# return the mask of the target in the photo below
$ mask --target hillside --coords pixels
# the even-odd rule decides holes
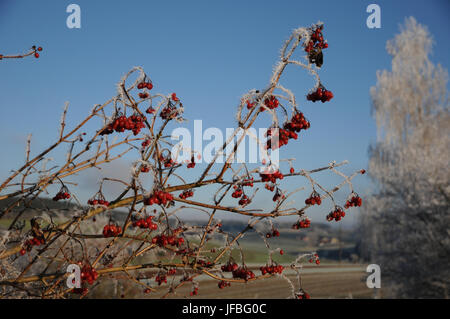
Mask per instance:
[[[277,222],[276,227],[283,236],[276,238],[271,238],[269,241],[272,247],[278,247],[283,248],[287,256],[304,252],[317,251],[322,258],[336,261],[341,260],[353,261],[357,259],[356,244],[356,239],[352,230],[339,229],[324,223],[312,223],[311,228],[296,230],[292,229],[292,222]],[[32,218],[45,213],[53,218],[60,219],[64,219],[73,216],[74,212],[88,208],[81,206],[65,202],[56,202],[49,198],[39,198],[26,208],[22,204],[16,207],[5,217],[0,222],[0,228],[4,229],[8,227],[13,219],[21,212],[23,212],[19,220],[27,221]],[[262,258],[266,258],[266,252],[262,238],[253,230],[249,230],[240,241],[253,251],[254,258],[258,260]],[[247,226],[246,222],[234,220],[228,220],[223,222],[222,230],[235,236]],[[124,222],[127,214],[122,211],[115,210],[112,214],[114,220],[120,223]],[[13,198],[0,201],[0,209],[4,210],[16,200]],[[186,221],[186,225],[204,225],[205,221],[193,220]]]

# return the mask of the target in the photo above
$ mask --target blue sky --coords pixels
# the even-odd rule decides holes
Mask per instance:
[[[449,19],[450,5],[447,1],[178,1],[0,1],[0,54],[21,53],[35,43],[45,48],[39,59],[10,60],[0,62],[0,135],[0,149],[7,150],[1,157],[1,178],[23,163],[26,134],[32,133],[34,154],[55,140],[62,108],[65,101],[70,101],[69,122],[74,123],[83,118],[96,103],[102,103],[115,94],[115,86],[122,75],[134,66],[142,66],[155,84],[155,91],[164,93],[177,92],[185,106],[185,116],[192,124],[194,119],[201,119],[206,126],[223,128],[235,126],[234,116],[239,97],[250,88],[264,88],[267,84],[281,44],[297,26],[307,26],[319,20],[325,23],[324,34],[329,43],[320,75],[325,86],[334,92],[335,98],[329,103],[308,103],[304,97],[313,84],[313,80],[298,69],[289,70],[281,83],[293,90],[300,100],[300,107],[312,123],[311,129],[292,145],[285,154],[297,158],[296,167],[310,169],[334,161],[350,160],[350,164],[343,171],[347,173],[367,166],[369,145],[375,141],[376,128],[370,112],[369,88],[376,84],[376,70],[390,69],[390,59],[385,50],[385,43],[397,33],[399,24],[408,16],[414,16],[418,22],[427,26],[435,40],[433,60],[449,68]],[[382,29],[368,29],[366,25],[366,6],[375,2],[381,6]],[[81,6],[82,29],[67,29],[66,24],[66,8],[71,2]],[[356,190],[362,195],[369,193],[373,187],[368,176],[355,179]],[[312,219],[323,220],[326,213],[318,211]],[[323,181],[332,183],[340,179],[324,177]],[[353,223],[356,212],[344,222]],[[85,187],[83,197],[92,191]]]

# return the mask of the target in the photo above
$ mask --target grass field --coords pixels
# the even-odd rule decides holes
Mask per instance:
[[[329,298],[349,298],[360,299],[375,298],[374,290],[367,288],[365,281],[368,274],[366,273],[364,265],[350,264],[328,264],[330,265],[310,266],[306,266],[303,271],[302,281],[304,290],[308,292],[312,298],[326,299]],[[216,280],[212,280],[208,277],[204,276],[199,278],[199,295],[192,297],[189,294],[192,288],[190,284],[180,287],[175,294],[171,294],[166,298],[191,298],[230,299],[234,298],[253,299],[284,299],[290,297],[291,287],[287,281],[279,277],[274,277],[258,281],[250,282],[243,284],[233,284],[229,287],[223,289],[219,289]],[[135,298],[157,298],[162,296],[164,292],[147,295],[135,296]],[[293,282],[297,289],[297,280],[294,274],[287,271],[288,276]],[[378,297],[382,297],[382,292],[378,292]],[[257,269],[252,270],[259,272]]]
[[[302,277],[303,287],[313,298],[374,298],[374,293],[372,289],[367,288],[365,281],[367,274],[362,266],[346,265],[341,266],[317,267],[306,268]],[[199,293],[199,298],[254,298],[281,299],[289,297],[291,291],[289,283],[280,277],[274,277],[265,280],[252,282],[245,284],[236,284],[221,290],[217,286],[217,281],[207,280],[201,282]],[[183,293],[188,294],[190,288],[179,291],[179,296],[173,296],[180,298]],[[290,279],[296,284],[296,279],[294,275],[290,275]]]

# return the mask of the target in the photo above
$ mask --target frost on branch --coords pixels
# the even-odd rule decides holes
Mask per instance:
[[[39,52],[43,51],[43,48],[39,46],[40,47],[36,47],[34,44],[26,53],[13,55],[6,55],[0,54],[0,61],[2,61],[4,59],[18,59],[33,55],[35,58],[39,58],[40,57],[40,53]]]
[[[197,153],[184,147],[191,157],[189,161],[183,161],[168,138],[167,129],[176,121],[183,122],[183,98],[173,91],[165,94],[155,93],[155,82],[139,66],[130,70],[117,84],[117,95],[100,105],[96,105],[85,119],[77,125],[67,128],[65,108],[58,137],[55,143],[32,159],[27,148],[27,162],[0,184],[0,199],[12,201],[0,214],[0,218],[12,218],[9,228],[16,236],[15,240],[4,239],[0,254],[0,260],[19,269],[0,281],[0,288],[4,296],[14,296],[24,290],[30,296],[57,298],[72,296],[93,296],[113,282],[115,291],[125,282],[139,287],[146,294],[164,297],[187,285],[191,288],[189,297],[202,293],[197,276],[205,275],[218,281],[218,289],[275,276],[288,281],[292,289],[290,297],[302,299],[310,297],[301,285],[301,271],[304,260],[319,265],[319,256],[314,253],[299,256],[287,265],[277,264],[272,254],[284,254],[282,247],[274,247],[273,237],[284,236],[273,221],[294,215],[299,219],[291,227],[298,231],[311,226],[306,211],[313,205],[330,206],[333,212],[339,211],[339,216],[332,216],[337,221],[344,217],[343,209],[335,202],[334,193],[347,184],[350,194],[354,194],[352,179],[364,171],[358,171],[347,177],[339,169],[348,162],[332,163],[311,170],[295,169],[295,159],[282,159],[275,165],[271,151],[292,146],[315,126],[307,118],[307,111],[299,109],[299,105],[315,99],[327,102],[333,97],[320,81],[318,71],[324,64],[323,50],[329,46],[323,38],[323,23],[307,28],[296,29],[282,47],[280,58],[266,88],[252,90],[242,96],[237,111],[238,126],[208,164],[196,165]],[[103,177],[99,182],[99,188],[84,204],[77,197],[77,185],[70,180],[71,176],[85,170],[96,170],[126,155],[133,158],[126,178]],[[260,168],[233,162],[237,149],[258,118],[268,116],[272,123],[263,141],[258,140],[259,146],[267,155]],[[18,205],[27,207],[45,195],[67,205],[69,213],[54,220],[29,219],[23,217],[24,210],[15,210]],[[292,91],[280,83],[284,70],[291,65],[299,66],[315,76],[314,99],[310,99],[306,89],[302,98],[296,98]],[[249,232],[258,233],[267,250],[267,263],[254,269],[246,263],[246,247],[239,241]],[[247,216],[248,224],[239,232],[229,232],[218,218],[219,214]],[[78,264],[81,269],[82,288],[68,289],[65,285],[65,270],[69,264]],[[340,183],[329,189],[314,179],[315,173],[326,171],[343,178]],[[288,190],[282,182],[290,178],[303,179],[309,186],[301,201],[295,200],[306,187]],[[49,156],[57,148],[68,148],[66,160],[55,166]],[[108,199],[103,190],[105,184],[119,185],[123,190],[116,196]],[[183,219],[183,211],[197,212],[200,221],[193,224]],[[271,205],[260,208],[261,198],[271,197]],[[299,283],[291,282],[286,272],[296,273]],[[197,195],[199,189],[206,189],[207,199]],[[328,219],[328,206],[323,213],[323,220]],[[217,159],[225,154],[227,158],[224,164]],[[89,133],[87,127],[98,127]],[[118,212],[118,208],[125,209],[125,214]],[[31,229],[25,228],[25,223],[29,223]]]

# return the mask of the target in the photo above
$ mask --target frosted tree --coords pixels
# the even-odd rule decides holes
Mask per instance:
[[[369,200],[364,214],[361,220],[362,244],[371,261],[380,265],[382,273],[382,283],[391,297],[407,298],[428,297],[448,297],[450,285],[450,271],[448,265],[450,258],[450,219],[449,210],[450,176],[448,158],[450,146],[449,131],[450,124],[449,103],[447,92],[447,72],[439,65],[434,65],[429,59],[433,41],[426,27],[419,25],[413,17],[407,19],[399,34],[393,39],[387,42],[387,51],[392,57],[392,71],[377,72],[377,85],[371,88],[373,115],[376,121],[378,134],[377,143],[370,148],[369,174],[377,184],[378,193]]]

